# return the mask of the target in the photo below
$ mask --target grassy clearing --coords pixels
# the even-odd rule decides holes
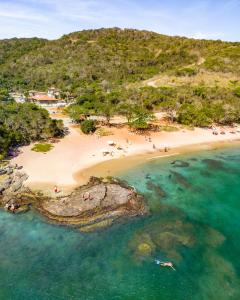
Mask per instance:
[[[160,130],[163,131],[170,132],[174,132],[179,131],[179,128],[174,126],[166,125],[164,126],[160,126]]]
[[[52,144],[46,143],[37,143],[39,144],[35,144],[31,150],[37,152],[44,152],[42,153],[49,152],[54,146]]]
[[[103,128],[99,128],[96,130],[96,134],[101,137],[108,136],[112,135],[112,132],[110,130]]]

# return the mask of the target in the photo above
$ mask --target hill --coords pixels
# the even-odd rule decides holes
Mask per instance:
[[[119,112],[138,120],[136,126],[146,126],[144,122],[140,125],[139,120],[150,118],[145,112],[160,109],[166,111],[171,119],[186,124],[201,126],[210,124],[214,122],[225,124],[240,121],[240,43],[205,40],[198,40],[181,37],[171,37],[152,32],[127,29],[112,28],[110,29],[86,30],[65,35],[61,39],[50,41],[36,38],[30,39],[13,39],[0,41],[0,86],[5,96],[6,89],[22,90],[39,89],[43,90],[53,85],[59,88],[64,92],[70,92],[77,99],[76,104],[70,107],[69,113],[78,119],[80,113],[100,113],[105,115],[108,121],[113,112]]]
[[[203,71],[214,72],[221,75],[226,73],[235,79],[240,76],[240,43],[233,43],[217,41],[197,40],[178,37],[169,37],[152,32],[127,29],[123,30],[116,28],[111,29],[86,30],[69,34],[57,40],[49,41],[35,38],[31,39],[0,40],[0,72],[1,84],[8,87],[28,89],[32,88],[45,89],[51,85],[55,85],[64,90],[79,92],[86,87],[94,87],[98,86],[110,88],[146,80],[156,75],[179,76],[193,76]]]

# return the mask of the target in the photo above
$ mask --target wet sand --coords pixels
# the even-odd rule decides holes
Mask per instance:
[[[210,151],[219,149],[223,148],[236,146],[236,147],[240,146],[240,140],[236,140],[232,141],[225,141],[208,143],[196,144],[191,145],[173,148],[167,152],[159,151],[149,153],[145,153],[132,156],[125,157],[117,159],[107,160],[109,161],[102,162],[93,166],[77,172],[72,176],[79,185],[87,183],[88,179],[92,176],[101,177],[113,176],[117,176],[124,171],[126,171],[133,168],[146,163],[151,160],[173,158],[184,154],[191,153],[196,154],[200,151]]]

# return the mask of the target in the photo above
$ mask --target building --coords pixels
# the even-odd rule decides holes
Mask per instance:
[[[52,87],[48,89],[48,94],[47,92],[48,96],[58,98],[60,97],[60,90],[55,88],[56,87]]]
[[[52,88],[49,89],[48,92],[30,91],[29,90],[29,94],[28,101],[44,107],[63,107],[66,105],[66,101],[62,99],[59,99],[60,93],[60,91],[59,90],[52,87]]]
[[[26,100],[26,98],[23,94],[19,93],[13,92],[8,94],[18,103],[24,103]]]

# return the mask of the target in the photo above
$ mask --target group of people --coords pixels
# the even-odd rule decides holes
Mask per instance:
[[[93,199],[92,195],[88,192],[84,192],[86,193],[83,193],[82,197],[84,201],[91,200]]]

